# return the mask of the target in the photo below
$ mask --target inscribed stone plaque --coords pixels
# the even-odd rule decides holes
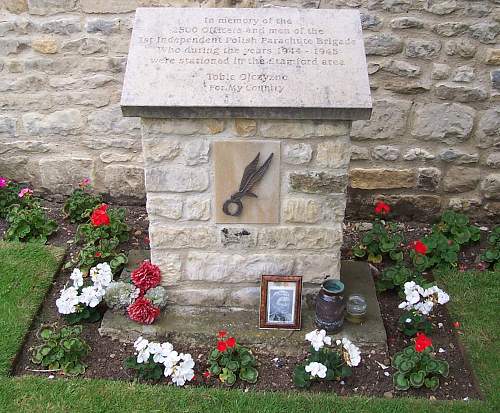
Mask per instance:
[[[213,155],[215,182],[215,199],[216,223],[279,223],[280,181],[280,141],[265,141],[218,141],[213,143]],[[242,208],[240,216],[231,216],[223,211],[224,204],[232,197],[240,200]],[[256,184],[250,185],[248,193],[241,194],[243,176],[247,167],[255,160],[259,153],[258,161],[247,169],[252,173]],[[227,202],[227,208],[230,213],[235,213],[237,205]],[[272,153],[272,157],[267,168],[265,164]],[[256,194],[255,198],[250,194]]]
[[[237,9],[177,8],[138,8],[136,12],[121,101],[124,116],[161,117],[243,117],[333,119],[368,119],[371,112],[371,100],[359,11],[355,10],[319,10],[283,8]]]

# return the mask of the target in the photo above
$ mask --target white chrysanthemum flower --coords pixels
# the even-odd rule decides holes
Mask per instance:
[[[326,377],[327,367],[324,365],[320,363],[316,362],[312,362],[305,366],[305,371],[309,373],[310,373],[311,377],[315,377],[324,378]]]
[[[83,273],[77,268],[75,268],[72,272],[70,276],[70,280],[71,279],[73,283],[73,287],[77,289],[83,286]]]
[[[345,351],[343,352],[345,361],[349,366],[354,367],[358,366],[361,360],[361,354],[359,348],[355,345],[348,339],[347,338],[343,338],[342,340],[342,344]]]
[[[194,367],[195,363],[190,354],[183,354],[181,353],[179,357],[181,361],[179,365],[175,366],[173,371],[171,375],[172,382],[178,386],[183,386],[187,381],[191,381],[194,376]]]
[[[168,297],[166,288],[162,286],[157,286],[157,287],[149,289],[145,294],[145,298],[149,299],[153,305],[157,306],[161,309],[165,307],[166,306]]]
[[[61,290],[61,295],[56,301],[56,305],[60,314],[71,314],[75,313],[77,309],[76,307],[80,302],[78,294],[78,290],[74,287],[69,287]]]
[[[86,287],[82,289],[81,294],[79,298],[80,302],[81,303],[88,306],[92,308],[97,306],[101,302],[105,292],[100,286],[96,286],[92,286]]]
[[[104,299],[109,308],[118,309],[127,307],[134,302],[139,295],[140,294],[140,290],[132,284],[119,281],[117,282],[113,282],[107,287],[106,287]]]
[[[110,285],[113,280],[113,275],[110,266],[106,263],[101,263],[95,267],[90,270],[90,276],[94,284],[94,285],[98,285],[104,288]]]
[[[310,342],[314,349],[318,351],[326,345],[324,344],[331,345],[331,337],[326,335],[326,331],[324,330],[319,330],[319,332],[316,328],[316,330],[309,332],[311,333],[306,334],[305,339]]]

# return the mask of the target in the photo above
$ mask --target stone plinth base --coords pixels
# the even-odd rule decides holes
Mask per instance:
[[[155,324],[147,326],[135,323],[122,314],[108,311],[105,315],[99,330],[101,335],[109,336],[123,341],[132,342],[139,336],[152,337],[190,344],[213,341],[216,332],[222,329],[226,329],[243,344],[247,345],[256,350],[265,350],[277,355],[293,355],[302,354],[307,347],[303,336],[314,328],[314,311],[309,304],[302,309],[302,327],[301,331],[283,330],[258,330],[259,316],[257,306],[253,310],[248,309],[214,308],[171,305],[165,310]],[[342,261],[341,278],[346,286],[346,296],[353,292],[362,293],[368,300],[368,316],[362,325],[351,324],[346,321],[342,331],[332,337],[348,337],[365,351],[373,350],[387,351],[386,334],[382,320],[372,277],[368,266],[363,262]]]
[[[143,119],[141,123],[152,263],[161,267],[164,285],[169,288],[172,302],[181,305],[245,308],[255,308],[259,300],[259,284],[261,275],[302,275],[305,287],[319,285],[325,277],[338,278],[340,271],[340,252],[346,197],[347,173],[350,157],[350,122],[339,120],[317,121],[309,120],[229,119]],[[223,202],[238,190],[246,167],[259,154],[261,167],[270,154],[274,156],[269,168],[252,188],[252,194],[242,197],[243,209],[241,216],[232,217],[222,214]]]

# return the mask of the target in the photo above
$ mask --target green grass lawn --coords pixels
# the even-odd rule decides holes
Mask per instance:
[[[52,380],[36,377],[11,378],[6,375],[11,359],[16,352],[57,267],[57,260],[43,247],[0,244],[0,325],[2,329],[0,360],[1,371],[0,384],[0,412],[177,412],[219,412],[229,413],[308,412],[312,413],[369,412],[498,412],[500,398],[497,394],[499,387],[498,320],[497,311],[500,274],[489,272],[448,273],[440,277],[452,297],[451,310],[455,318],[461,322],[465,333],[464,340],[487,398],[487,402],[433,402],[423,399],[401,398],[390,400],[376,398],[356,397],[343,398],[332,394],[314,394],[310,392],[262,393],[196,388],[179,389],[160,385],[155,386],[107,380],[65,379]]]

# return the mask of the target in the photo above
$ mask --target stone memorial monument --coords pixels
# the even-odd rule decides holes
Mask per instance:
[[[303,275],[304,291],[317,293],[319,284],[328,276],[338,279],[350,149],[350,121],[370,118],[371,100],[359,12],[354,10],[317,10],[282,8],[248,9],[168,8],[139,8],[136,13],[121,102],[123,114],[142,118],[142,137],[152,262],[160,266],[172,306],[248,309],[258,310],[260,275]]]

